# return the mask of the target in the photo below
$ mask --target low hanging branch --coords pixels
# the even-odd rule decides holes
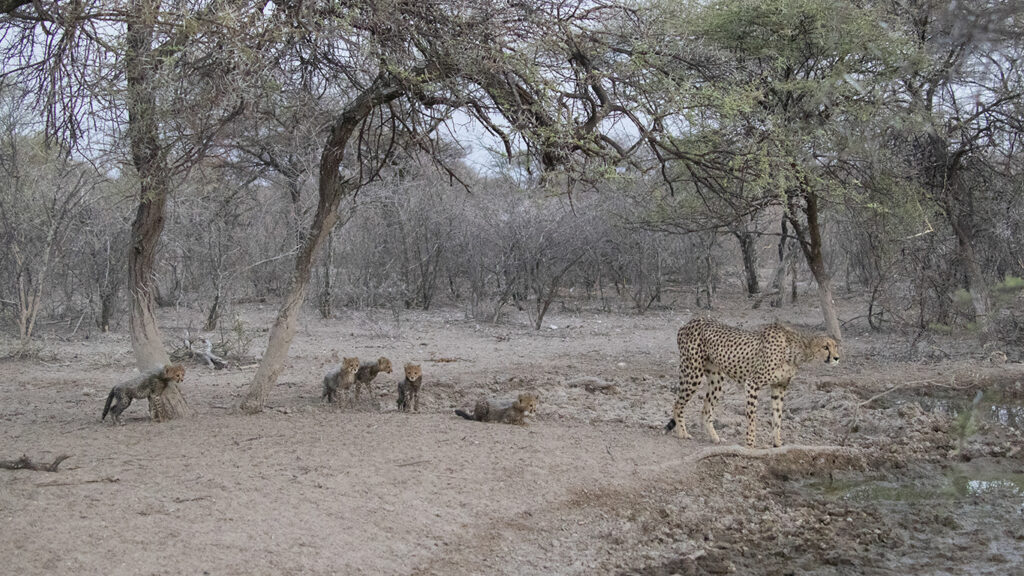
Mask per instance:
[[[15,470],[22,469],[36,471],[57,472],[60,464],[71,456],[67,454],[56,457],[52,463],[48,464],[34,463],[25,455],[16,460],[0,460],[0,469],[6,469]]]

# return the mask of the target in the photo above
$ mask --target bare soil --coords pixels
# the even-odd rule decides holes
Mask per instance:
[[[711,445],[699,422],[699,397],[687,409],[691,441],[663,434],[676,387],[675,331],[696,312],[679,308],[638,315],[563,310],[551,313],[539,332],[518,316],[500,325],[476,323],[455,310],[423,312],[347,312],[328,322],[307,312],[292,348],[290,362],[262,415],[246,416],[234,411],[254,372],[253,362],[241,361],[222,371],[191,364],[182,388],[195,416],[166,423],[150,422],[144,400],[128,408],[122,428],[99,420],[107,390],[134,373],[126,334],[85,334],[53,326],[33,358],[12,358],[13,341],[0,342],[7,359],[0,361],[0,459],[28,458],[45,463],[67,453],[57,472],[0,469],[0,572],[11,574],[446,574],[1024,574],[1024,447],[1021,440],[1024,367],[1012,349],[1006,364],[994,364],[975,338],[871,333],[856,320],[847,325],[840,366],[807,365],[788,392],[783,424],[784,450],[755,452]],[[321,375],[344,355],[388,356],[397,368],[374,381],[375,398],[337,407],[320,402]],[[462,420],[452,413],[484,397],[511,397],[522,390],[540,393],[539,413],[528,426],[489,425]],[[799,326],[816,327],[817,311],[809,307],[757,310],[738,299],[719,305],[718,318],[747,328],[778,318]],[[396,412],[396,387],[405,361],[423,365],[424,381],[420,413]],[[725,394],[716,425],[725,446],[744,441],[743,397],[734,386]],[[202,319],[199,311],[164,310],[160,322],[168,342]],[[269,327],[275,310],[252,306],[242,316],[250,328]],[[759,443],[768,443],[768,401],[761,398]],[[853,318],[860,310],[845,302],[842,317]],[[266,335],[258,333],[253,355]]]

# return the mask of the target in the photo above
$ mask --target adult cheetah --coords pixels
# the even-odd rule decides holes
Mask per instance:
[[[839,360],[836,340],[824,335],[806,335],[779,324],[767,325],[755,331],[749,331],[729,326],[708,318],[696,318],[678,329],[677,340],[680,356],[680,385],[672,416],[665,428],[666,433],[677,427],[677,437],[690,438],[683,419],[683,409],[707,375],[708,383],[702,414],[706,430],[714,443],[720,441],[713,425],[713,413],[722,393],[723,381],[726,376],[745,386],[747,427],[746,446],[754,446],[756,438],[756,412],[759,391],[766,386],[771,386],[773,446],[781,446],[781,417],[784,393],[799,365],[821,356],[829,364],[837,364]]]

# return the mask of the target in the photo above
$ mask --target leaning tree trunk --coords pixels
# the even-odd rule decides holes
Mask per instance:
[[[788,217],[797,237],[810,269],[818,285],[819,300],[827,333],[837,340],[841,340],[841,332],[832,292],[831,279],[824,261],[817,195],[805,185],[801,191],[805,204],[801,207],[806,219],[806,226],[798,219],[795,194],[790,196]]]
[[[128,133],[133,161],[139,180],[139,204],[132,226],[129,256],[130,332],[132,345],[139,371],[146,372],[160,368],[169,362],[157,325],[154,312],[155,300],[154,263],[158,242],[164,226],[164,210],[170,183],[164,148],[160,140],[153,78],[159,65],[152,48],[155,7],[144,0],[134,0],[131,5],[127,22],[127,43],[125,62],[128,94],[126,103],[129,117]],[[171,382],[163,396],[166,411],[161,415],[165,420],[187,415],[188,407],[177,385]]]
[[[346,147],[355,131],[376,106],[393,100],[401,94],[399,90],[389,85],[383,75],[364,92],[335,120],[321,156],[318,190],[319,196],[318,207],[309,231],[296,258],[296,264],[290,278],[286,297],[270,331],[267,347],[248,390],[240,405],[242,412],[253,413],[262,411],[270,392],[284,368],[290,346],[295,333],[299,313],[308,290],[314,256],[338,220],[338,207],[342,198],[354,189],[352,181],[342,176],[341,169]]]
[[[332,279],[333,251],[333,244],[335,233],[333,227],[328,234],[326,252],[323,259],[323,281],[319,297],[319,311],[322,319],[331,319],[333,312],[332,307],[333,299],[331,277]]]

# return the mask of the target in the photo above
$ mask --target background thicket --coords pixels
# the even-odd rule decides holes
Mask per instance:
[[[453,305],[481,322],[524,321],[540,328],[552,306],[634,310],[678,304],[714,307],[718,289],[747,291],[752,305],[785,305],[801,286],[819,299],[825,329],[841,337],[842,322],[863,321],[875,330],[974,330],[983,339],[1021,340],[1024,204],[1021,149],[1024,40],[1017,2],[839,3],[809,0],[475,2],[354,1],[319,5],[230,2],[3,2],[0,91],[0,297],[3,325],[27,347],[40,321],[66,323],[75,332],[131,329],[140,365],[166,356],[151,307],[186,306],[204,310],[206,331],[234,326],[233,307],[251,300],[283,305],[267,349],[280,351],[255,378],[253,404],[287,352],[299,306],[326,317],[350,308],[422,309]],[[832,301],[851,294],[865,303],[859,318],[837,318]]]

